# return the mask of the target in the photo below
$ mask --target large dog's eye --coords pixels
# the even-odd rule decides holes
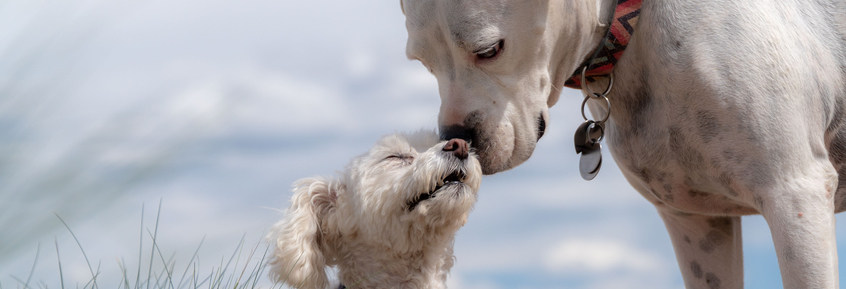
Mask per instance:
[[[493,45],[489,47],[478,50],[474,52],[479,59],[490,59],[496,57],[502,49],[503,48],[504,40],[499,40],[498,42]]]

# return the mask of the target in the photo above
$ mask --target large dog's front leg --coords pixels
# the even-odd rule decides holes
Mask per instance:
[[[827,189],[821,186],[826,182],[811,182],[812,178],[803,178],[793,184],[766,196],[762,195],[757,199],[762,209],[762,214],[770,227],[778,259],[784,287],[794,289],[815,288],[838,288],[838,266],[835,235],[835,220],[832,194],[836,185],[828,185]]]
[[[664,207],[659,206],[658,211],[664,222],[671,238],[675,251],[678,263],[687,289],[738,289],[743,288],[743,261],[740,217],[716,217],[683,213]]]

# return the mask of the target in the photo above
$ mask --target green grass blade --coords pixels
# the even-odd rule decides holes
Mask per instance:
[[[26,286],[24,281],[20,279],[15,276],[12,275],[11,277],[15,280],[21,284],[24,284],[24,287],[21,289],[32,289],[27,287],[29,286]]]
[[[216,280],[217,281],[213,283],[213,289],[219,289],[219,288],[222,284],[225,272],[227,272],[228,269],[239,250],[242,246],[245,241],[246,234],[244,234],[241,240],[232,255],[228,261],[225,266],[222,267],[217,276]],[[222,266],[222,261],[221,264]]]
[[[196,269],[196,263],[194,263],[192,274],[192,279],[194,286],[193,288],[196,289],[197,280]]]
[[[195,281],[195,285],[194,289],[197,289],[204,284],[209,281],[212,280],[214,273],[213,271],[211,274],[198,284]]]
[[[37,264],[38,257],[40,253],[40,245],[41,243],[39,241],[37,248],[37,250],[34,262],[30,273],[25,284],[24,285],[24,289],[25,289],[28,287],[29,283],[30,282]]]
[[[135,285],[135,289],[140,289],[140,285],[139,284],[140,280],[141,268],[142,257],[143,247],[144,228],[143,224],[144,216],[144,205],[142,202],[141,220],[141,224],[139,242],[139,256],[138,260],[137,273]]]
[[[154,242],[153,248],[157,251],[159,256],[163,263],[165,273],[167,273],[167,277],[166,282],[167,280],[170,284],[171,289],[175,288],[174,287],[172,281],[172,268],[170,272],[168,269],[168,262],[165,261],[158,245]],[[148,230],[148,234],[149,234],[153,235]],[[173,256],[169,259],[173,260]],[[160,286],[160,288],[162,287],[164,286]]]
[[[238,289],[239,285],[242,285],[241,281],[246,270],[257,248],[258,244],[256,244],[256,245],[250,252],[250,253],[245,261],[243,269],[235,283],[235,285],[231,288],[234,289]],[[241,253],[239,251],[239,255],[238,259],[240,260],[240,255]],[[237,260],[235,266],[237,270]],[[243,251],[243,246],[241,248]],[[247,282],[249,281],[244,281]]]
[[[102,260],[100,260],[99,262],[98,260],[98,264],[97,268],[95,277],[96,276],[99,276],[101,272],[101,266]]]
[[[99,274],[99,270],[98,273],[94,275],[94,277],[86,283],[83,287],[83,289],[88,288],[88,285],[92,284],[92,282],[97,282],[95,281]],[[77,283],[77,287],[78,289],[78,285]]]
[[[204,235],[201,241],[191,258],[188,262],[189,265],[186,268],[179,282],[178,281],[177,289],[182,289],[182,283],[184,278],[187,273],[189,268],[191,268],[191,265],[198,254],[199,250],[203,243],[206,236]]]
[[[55,245],[56,245],[56,249],[58,264],[59,271],[60,275],[61,289],[65,289],[63,277],[62,265],[59,253],[59,249],[58,244],[57,237],[54,237]]]
[[[267,245],[265,250],[260,260],[254,267],[248,279],[243,288],[245,289],[247,284],[252,279],[251,289],[255,288],[262,272],[264,271],[264,267],[265,259],[269,250],[269,245]],[[260,243],[256,246],[260,245]]]
[[[267,263],[266,262],[266,258],[270,248],[270,245],[267,245],[264,253],[260,261],[257,265],[258,266],[256,270],[253,270],[256,272],[256,276],[252,285],[251,288],[255,289],[260,276],[265,275],[263,274],[266,268]]]
[[[152,272],[152,265],[154,261],[155,247],[158,227],[162,201],[160,198],[156,220],[156,225],[155,223],[153,238],[152,243],[153,241],[153,247],[151,250],[150,265],[149,263],[148,273],[147,284],[146,288],[149,289],[150,284],[150,280]]]
[[[94,289],[98,288],[96,281],[96,275],[93,270],[82,246],[78,239],[70,228],[62,218],[56,213],[53,214],[57,216],[62,223],[67,229],[70,233],[79,247],[85,259],[88,266],[90,272],[92,276],[93,286]]]
[[[124,284],[119,284],[118,289],[122,288],[119,286],[123,285],[125,289],[130,289],[130,287],[128,281],[127,271],[126,269],[125,262],[122,257],[121,259],[117,259],[117,261],[122,273],[122,278],[121,282]]]

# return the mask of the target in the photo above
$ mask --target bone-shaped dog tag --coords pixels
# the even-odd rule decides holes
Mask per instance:
[[[574,139],[576,151],[581,154],[579,167],[581,176],[586,180],[591,180],[598,174],[602,161],[600,140],[604,132],[602,126],[591,120],[586,120],[577,130]]]

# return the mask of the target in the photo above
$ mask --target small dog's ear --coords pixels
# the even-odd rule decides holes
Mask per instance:
[[[404,7],[403,2],[403,0],[400,0],[400,7],[402,11],[403,15],[405,15]]]
[[[309,178],[296,181],[292,202],[283,219],[275,225],[268,237],[269,241],[276,246],[270,263],[271,267],[270,273],[271,279],[288,284],[294,288],[326,288],[329,284],[325,269],[327,256],[323,248],[324,233],[321,227],[321,221],[334,206],[340,186],[338,181],[315,178]]]

